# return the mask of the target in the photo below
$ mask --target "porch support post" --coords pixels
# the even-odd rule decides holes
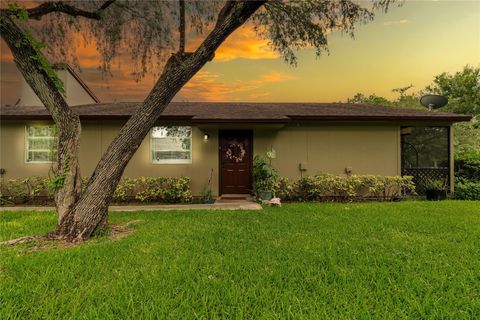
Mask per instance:
[[[455,181],[454,183],[455,178],[454,173],[454,128],[452,124],[449,127],[449,170],[450,180],[449,178],[450,184],[450,193],[454,193],[454,187]]]
[[[398,176],[402,176],[402,153],[401,134],[402,130],[400,129],[403,127],[399,126],[398,125],[397,136],[397,174]]]

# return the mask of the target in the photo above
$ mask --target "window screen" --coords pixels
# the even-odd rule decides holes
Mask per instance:
[[[151,134],[151,145],[152,163],[191,163],[191,147],[192,143],[191,132],[191,127],[182,126],[171,127],[162,126],[158,127],[153,127]]]
[[[44,125],[40,125],[36,126],[26,126],[26,162],[37,163],[51,162],[55,161],[56,153],[56,142],[55,131],[54,126]]]

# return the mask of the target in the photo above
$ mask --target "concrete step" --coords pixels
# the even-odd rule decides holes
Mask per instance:
[[[248,194],[224,194],[217,198],[217,201],[225,202],[240,201],[253,201],[254,199],[252,195]]]

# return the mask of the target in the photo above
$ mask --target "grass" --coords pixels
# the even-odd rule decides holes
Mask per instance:
[[[27,252],[24,246],[0,247],[0,319],[159,319],[227,318],[242,319],[363,319],[472,319],[480,317],[480,202],[443,201],[439,202],[366,203],[356,204],[292,204],[260,211],[190,211],[111,213],[111,223],[121,223],[132,220],[141,220],[132,236],[116,241],[99,238],[77,247]],[[45,233],[55,226],[55,213],[25,212],[0,212],[0,240],[27,235]]]

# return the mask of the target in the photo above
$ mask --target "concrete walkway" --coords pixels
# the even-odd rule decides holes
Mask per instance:
[[[150,211],[188,210],[256,210],[260,210],[262,209],[261,205],[252,201],[243,200],[241,201],[222,202],[211,204],[183,204],[161,205],[134,205],[114,206],[110,206],[109,211],[114,212]],[[0,207],[0,212],[5,211],[54,211],[55,207],[29,206],[15,206],[13,207]]]

